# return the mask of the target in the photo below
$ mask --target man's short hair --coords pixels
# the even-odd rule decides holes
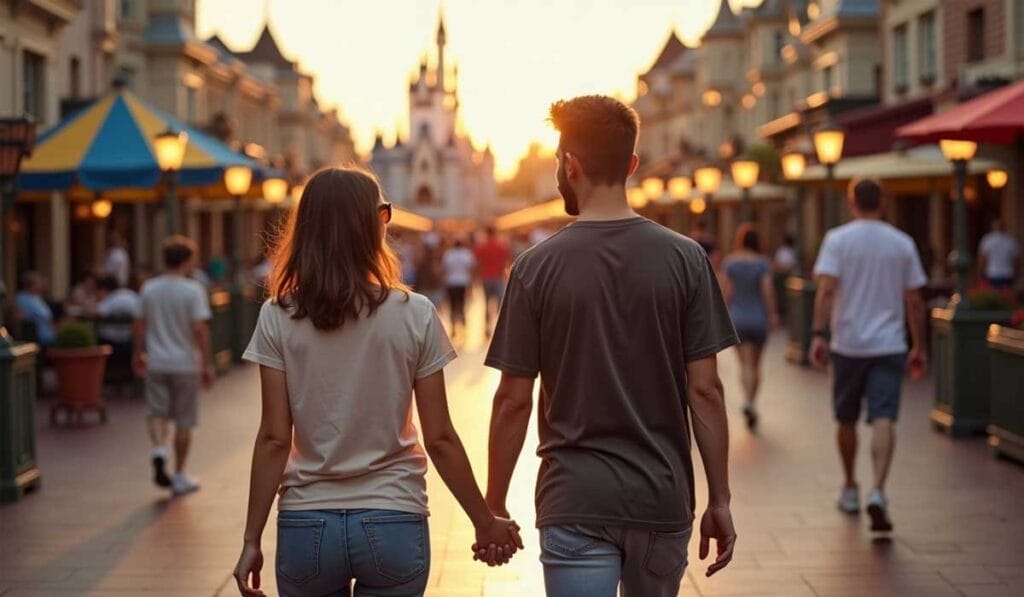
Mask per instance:
[[[180,267],[188,261],[198,252],[195,242],[191,239],[184,236],[176,235],[168,238],[162,244],[163,257],[165,266],[169,269],[176,269]]]
[[[585,176],[593,183],[607,185],[624,184],[628,176],[632,157],[635,150],[640,122],[639,117],[633,109],[612,97],[596,95],[590,95],[555,102],[550,109],[550,121],[561,134],[560,149],[576,156],[580,162]]]
[[[859,210],[866,212],[877,212],[880,208],[883,195],[883,190],[879,181],[872,178],[854,178],[849,185],[848,192],[849,196]]]

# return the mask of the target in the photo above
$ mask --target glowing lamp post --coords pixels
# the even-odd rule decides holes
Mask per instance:
[[[273,177],[265,180],[262,184],[262,189],[265,200],[272,205],[278,205],[282,203],[288,195],[288,183],[286,179],[277,177]]]
[[[33,119],[28,116],[18,118],[10,118],[0,119],[0,355],[4,355],[4,349],[10,347],[11,342],[3,323],[6,293],[5,288],[7,252],[6,240],[7,226],[7,213],[12,207],[17,195],[17,181],[23,158],[31,154],[35,146],[36,127]]]
[[[98,199],[90,205],[90,212],[92,216],[99,220],[102,220],[108,218],[112,212],[113,206],[111,201],[107,199]]]
[[[232,248],[233,253],[231,261],[233,265],[233,272],[236,285],[240,287],[243,282],[242,276],[243,252],[242,246],[244,231],[244,221],[242,209],[242,197],[249,192],[252,180],[252,170],[245,166],[233,166],[225,169],[223,177],[225,188],[234,201],[232,219],[233,224],[232,229]]]
[[[676,202],[682,202],[688,199],[692,191],[693,185],[692,181],[689,177],[683,176],[675,176],[668,180],[668,190],[670,198]]]
[[[944,157],[953,164],[956,188],[956,202],[954,214],[954,235],[955,249],[950,260],[950,265],[956,275],[956,296],[954,296],[950,306],[957,309],[970,309],[967,294],[967,283],[968,273],[971,263],[971,258],[967,248],[966,231],[966,200],[965,191],[968,163],[974,156],[977,149],[977,142],[962,140],[942,139],[939,144]]]
[[[711,206],[713,196],[718,190],[720,186],[722,178],[722,172],[719,168],[712,166],[704,166],[694,170],[694,181],[698,191],[702,197],[704,210],[702,211],[707,211]],[[712,208],[708,215],[711,231],[715,231],[714,212]]]
[[[660,177],[656,176],[652,176],[642,180],[641,187],[648,201],[657,201],[661,199],[665,191],[665,181]]]
[[[744,222],[749,222],[753,220],[753,212],[751,204],[751,189],[756,185],[759,175],[759,163],[752,160],[736,160],[731,165],[731,172],[734,183],[742,190],[741,209],[741,220]]]
[[[799,181],[803,176],[806,166],[806,157],[803,153],[796,151],[788,151],[781,156],[782,171],[786,180],[793,182]],[[798,255],[802,255],[803,243],[802,239],[804,224],[803,215],[804,189],[803,185],[795,184],[796,194],[794,208],[794,236]],[[797,267],[801,270],[803,261],[801,257],[798,261]]]
[[[627,190],[627,200],[630,207],[635,210],[641,209],[646,206],[647,202],[648,202],[647,195],[643,188],[639,187],[632,187]]]
[[[178,132],[168,129],[155,137],[153,141],[153,147],[158,166],[164,175],[165,189],[165,213],[167,236],[177,234],[179,224],[178,205],[176,194],[177,175],[182,166],[189,136],[184,132]]]
[[[830,123],[823,126],[813,132],[813,141],[818,160],[826,168],[826,224],[829,229],[838,225],[838,202],[834,188],[835,166],[841,158],[845,139],[845,132],[839,126]]]
[[[993,189],[1002,189],[1008,183],[1008,174],[1006,170],[1000,168],[991,170],[986,173],[986,179],[989,186]]]

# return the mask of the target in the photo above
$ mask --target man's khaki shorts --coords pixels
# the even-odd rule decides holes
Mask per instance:
[[[145,380],[145,397],[150,412],[150,416],[172,420],[178,429],[191,429],[197,425],[198,417],[198,397],[200,385],[200,377],[198,373],[149,373]]]

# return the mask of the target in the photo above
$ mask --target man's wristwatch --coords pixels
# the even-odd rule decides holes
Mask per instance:
[[[830,340],[830,333],[828,329],[815,329],[817,330],[812,330],[811,335],[813,337],[820,337],[827,341]]]

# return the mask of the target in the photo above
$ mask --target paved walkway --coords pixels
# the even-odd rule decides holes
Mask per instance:
[[[781,336],[771,343],[765,364],[768,375],[762,398],[762,427],[757,436],[750,435],[733,415],[732,468],[734,513],[740,538],[733,565],[712,579],[705,579],[693,545],[683,595],[966,595],[971,596],[1024,595],[1024,468],[990,458],[982,440],[953,442],[929,429],[930,382],[913,383],[907,391],[890,495],[896,530],[888,541],[871,537],[864,519],[843,517],[832,506],[839,481],[824,375],[790,366],[783,361]],[[41,491],[14,505],[0,506],[0,596],[9,597],[32,595],[237,595],[229,574],[239,550],[244,520],[250,450],[259,415],[257,370],[246,366],[223,378],[203,400],[202,423],[193,459],[204,489],[186,498],[170,499],[150,484],[143,407],[139,402],[113,401],[108,425],[78,430],[51,429],[45,422],[46,404],[40,405],[39,457],[44,478]],[[508,567],[490,570],[468,559],[472,529],[436,476],[430,478],[433,561],[428,596],[542,595],[536,535],[532,530],[532,487],[537,461],[531,450],[537,441],[531,433],[513,485],[512,511],[527,530],[527,549]],[[479,474],[484,472],[487,419],[498,375],[482,368],[483,340],[471,339],[448,372],[455,421]],[[738,412],[737,373],[732,353],[721,358],[731,415]],[[269,569],[264,581],[272,589],[273,525],[264,538]],[[868,480],[868,461],[863,458],[861,479]],[[470,324],[479,322],[480,312],[473,312]],[[707,492],[698,487],[699,503]]]

